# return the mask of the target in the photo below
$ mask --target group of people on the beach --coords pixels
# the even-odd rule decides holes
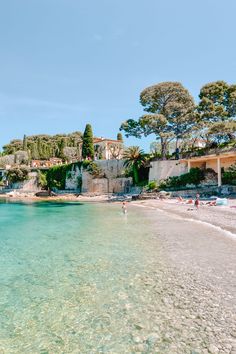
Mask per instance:
[[[213,206],[224,205],[224,206],[228,204],[228,200],[225,198],[216,198],[215,200],[205,201],[207,202],[200,201],[200,194],[197,193],[195,197],[196,198],[192,198],[185,200],[184,199],[184,198],[180,196],[176,199],[179,203],[183,203],[193,207],[191,209],[191,207],[187,209],[188,211],[193,210],[199,210],[201,204],[202,205],[209,206]],[[122,203],[122,212],[123,214],[127,214],[127,204],[124,200]],[[232,206],[232,208],[235,207],[236,209],[236,206]]]
[[[225,198],[216,198],[216,200],[208,201],[204,203],[205,202],[200,202],[200,195],[198,194],[197,193],[195,199],[193,199],[191,198],[185,201],[181,196],[177,198],[178,202],[185,203],[188,205],[194,205],[195,209],[198,210],[200,206],[201,205],[214,206],[223,205],[227,205],[227,199]],[[187,210],[193,210],[191,208]]]
[[[186,203],[186,204],[190,205],[194,204],[195,209],[198,210],[200,205],[200,195],[198,194],[196,194],[196,196],[194,200],[192,199],[187,200]],[[177,198],[178,202],[185,203],[185,200],[180,196]],[[191,210],[190,208],[189,210]]]

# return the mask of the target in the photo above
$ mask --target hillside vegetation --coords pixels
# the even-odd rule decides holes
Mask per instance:
[[[18,139],[14,139],[8,144],[3,147],[3,155],[9,155],[14,154],[19,151],[25,151],[28,153],[29,159],[47,159],[52,157],[56,157],[61,158],[64,160],[69,157],[75,157],[81,154],[82,132],[74,132],[70,134],[59,134],[51,136],[49,135],[39,135],[25,136],[22,140]]]

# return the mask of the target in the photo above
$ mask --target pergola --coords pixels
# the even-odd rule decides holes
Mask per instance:
[[[230,151],[232,152],[228,152],[216,154],[206,155],[207,156],[194,157],[187,159],[182,159],[181,162],[187,163],[188,171],[189,173],[190,168],[194,167],[198,167],[204,169],[208,168],[212,168],[217,174],[218,178],[218,186],[220,187],[222,184],[222,178],[221,169],[222,167],[227,168],[233,164],[236,163],[236,151]]]

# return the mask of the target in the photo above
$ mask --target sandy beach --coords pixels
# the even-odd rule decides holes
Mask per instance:
[[[195,210],[194,205],[189,205],[185,203],[181,203],[176,199],[166,199],[164,200],[158,200],[136,201],[131,203],[133,204],[142,207],[150,208],[160,210],[174,216],[179,216],[184,218],[189,219],[195,222],[202,222],[208,224],[213,225],[223,230],[228,231],[236,235],[236,199],[228,199],[228,206],[216,206],[200,205],[199,210]]]

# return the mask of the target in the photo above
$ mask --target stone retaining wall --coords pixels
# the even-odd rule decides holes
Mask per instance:
[[[72,170],[69,174],[66,180],[66,189],[71,190],[78,190],[78,186],[80,181],[82,181],[82,186],[81,193],[96,193],[100,194],[113,193],[129,193],[131,189],[132,183],[132,178],[123,177],[124,173],[124,161],[120,160],[97,160],[95,162],[102,171],[102,175],[106,178],[93,178],[93,176],[85,170],[83,168],[79,169],[79,167],[75,165]]]
[[[149,172],[149,182],[152,181],[158,181],[166,179],[170,177],[177,176],[181,175],[188,172],[187,165],[188,164],[181,163],[177,160],[169,160],[161,161],[163,160],[159,160],[157,161],[153,161],[149,164],[151,165]]]
[[[23,182],[18,182],[11,185],[12,189],[19,189],[25,192],[36,192],[40,190],[41,189],[38,185],[38,173],[36,172],[30,172],[28,178],[28,179]]]

